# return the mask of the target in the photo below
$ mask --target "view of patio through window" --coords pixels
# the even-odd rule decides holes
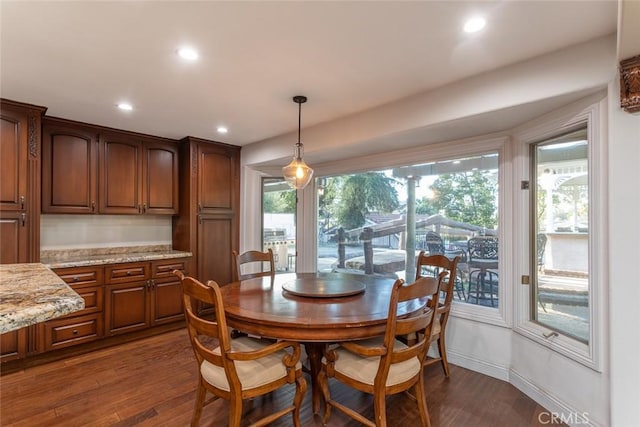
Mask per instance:
[[[499,304],[498,177],[499,153],[487,153],[482,155],[412,165],[384,170],[317,178],[318,198],[317,224],[318,228],[318,272],[338,271],[405,278],[409,283],[415,279],[415,261],[418,253],[423,250],[430,254],[443,254],[448,257],[460,256],[453,298],[461,302],[497,308]]]
[[[589,216],[588,153],[587,126],[571,133],[532,145],[533,173],[532,181],[536,183],[531,199],[535,210],[532,227],[535,233],[532,237],[532,253],[537,254],[532,261],[533,283],[533,320],[556,331],[588,343],[589,333],[589,309],[588,305],[589,279]]]
[[[296,192],[281,178],[263,178],[262,191],[262,211],[263,251],[273,249],[276,273],[295,272],[296,250]]]

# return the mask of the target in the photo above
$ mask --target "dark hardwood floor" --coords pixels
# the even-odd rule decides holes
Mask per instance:
[[[0,379],[0,425],[5,426],[188,426],[192,415],[197,378],[197,365],[185,329],[159,335],[3,375]],[[436,427],[453,426],[540,426],[538,416],[544,409],[508,383],[452,365],[451,379],[445,379],[439,364],[426,368],[427,399],[432,425]],[[388,425],[409,427],[418,426],[420,422],[415,403],[404,394],[388,397]],[[248,423],[264,412],[289,403],[294,390],[292,386],[245,404],[244,413]],[[373,408],[370,397],[332,382],[330,386],[332,394],[345,403],[360,410],[366,417],[373,417]],[[227,403],[221,399],[205,407],[201,425],[224,426],[227,421]],[[320,417],[312,415],[309,389],[305,397],[301,420],[303,426],[322,426]],[[359,426],[334,409],[328,426]],[[286,417],[272,426],[284,427],[292,424],[290,418]]]

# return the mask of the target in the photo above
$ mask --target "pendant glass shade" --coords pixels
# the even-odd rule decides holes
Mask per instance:
[[[284,178],[288,185],[294,189],[299,190],[303,189],[308,185],[312,178],[314,171],[306,164],[302,158],[302,144],[300,141],[301,119],[301,104],[307,101],[307,98],[303,96],[294,96],[293,101],[299,104],[298,142],[295,147],[295,153],[292,161],[286,166],[282,168]]]
[[[314,172],[304,161],[300,156],[294,158],[287,166],[283,167],[283,175],[286,182],[293,188],[297,190],[300,190],[307,186],[311,180]]]

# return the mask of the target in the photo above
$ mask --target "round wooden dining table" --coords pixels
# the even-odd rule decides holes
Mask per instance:
[[[221,287],[227,321],[232,328],[251,334],[263,337],[294,341],[304,344],[308,356],[312,386],[312,398],[314,414],[319,411],[321,391],[317,379],[325,346],[330,343],[364,339],[384,334],[394,279],[380,276],[339,273],[292,273],[256,278],[234,282]],[[408,315],[422,309],[425,301],[411,300],[398,307],[398,316]]]

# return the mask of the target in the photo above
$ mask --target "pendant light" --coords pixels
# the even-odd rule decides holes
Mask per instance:
[[[294,96],[293,101],[298,104],[299,108],[298,133],[298,139],[295,148],[293,160],[286,166],[282,168],[284,179],[293,189],[300,190],[306,187],[311,180],[314,171],[306,164],[302,158],[303,146],[300,139],[301,123],[301,104],[307,102],[307,97],[303,96]]]

